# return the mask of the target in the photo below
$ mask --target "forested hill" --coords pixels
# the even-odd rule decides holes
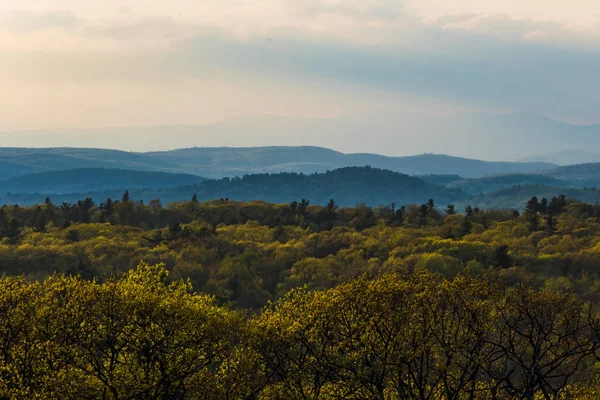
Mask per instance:
[[[139,154],[116,150],[85,148],[0,148],[0,179],[4,179],[36,173],[83,168],[111,168],[135,170],[173,172],[177,169],[177,164],[166,162]]]
[[[386,169],[411,175],[432,174],[455,174],[465,177],[475,177],[493,174],[516,173],[529,173],[554,168],[553,164],[538,162],[495,162],[456,157],[440,154],[425,154],[402,157],[391,157],[366,153],[346,154],[324,148],[304,146],[298,147],[274,147],[234,148],[192,148],[144,154],[165,163],[179,163],[185,171],[204,176],[238,176],[247,173],[284,172],[319,172],[351,166],[360,166],[369,165],[376,168]]]
[[[584,202],[593,204],[597,204],[600,200],[600,189],[596,188],[575,188],[557,187],[541,185],[518,185],[512,187],[498,190],[479,196],[474,196],[469,202],[477,207],[486,208],[523,208],[532,195],[549,198],[563,194],[570,198]]]
[[[565,180],[586,181],[600,182],[600,163],[584,163],[582,164],[578,164],[559,167],[545,172],[545,175]]]
[[[386,169],[411,175],[436,174],[454,174],[469,178],[495,174],[518,173],[531,173],[556,168],[554,164],[535,162],[495,162],[455,157],[439,154],[426,154],[404,157],[389,157],[376,154],[346,154],[325,148],[305,146],[289,147],[273,147],[221,148],[191,148],[159,152],[139,153],[102,149],[72,148],[0,148],[0,180],[35,173],[84,168],[110,168],[192,174],[210,178],[242,176],[248,174],[289,172],[306,173],[324,172],[344,167],[369,165],[376,168]]]
[[[570,187],[574,182],[559,179],[544,175],[536,174],[508,174],[506,175],[495,175],[486,177],[457,180],[445,184],[445,186],[458,188],[468,193],[475,194],[483,194],[493,192],[498,190],[507,189],[517,186],[540,185],[559,188]]]
[[[14,177],[0,182],[0,191],[5,191],[21,193],[30,193],[53,194],[111,190],[124,188],[131,189],[160,189],[201,183],[205,179],[195,175],[119,169],[95,168],[81,168],[61,171],[53,171]]]
[[[320,174],[307,174],[287,173],[247,175],[240,178],[226,178],[215,180],[207,180],[195,185],[189,185],[167,189],[131,189],[130,196],[135,199],[147,201],[158,198],[164,203],[188,200],[196,193],[198,200],[209,200],[221,198],[228,198],[234,200],[262,200],[278,203],[288,203],[293,200],[304,198],[316,204],[325,204],[333,197],[340,205],[352,205],[363,202],[370,205],[389,204],[393,202],[400,204],[421,203],[432,197],[442,203],[465,200],[471,197],[458,189],[448,188],[400,173],[368,167],[348,167]],[[72,202],[85,197],[91,197],[98,202],[108,198],[119,199],[122,195],[124,190],[110,190],[91,192],[53,195],[52,199],[55,203]],[[9,194],[1,201],[7,204],[32,204],[44,202],[44,195],[31,195]]]

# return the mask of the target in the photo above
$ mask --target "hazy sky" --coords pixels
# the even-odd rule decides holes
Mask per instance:
[[[374,110],[381,108],[446,113],[463,110],[532,111],[575,123],[600,122],[600,1],[594,0],[344,0],[1,0],[0,5],[0,130],[203,123],[243,114],[267,113],[294,116],[322,117]]]

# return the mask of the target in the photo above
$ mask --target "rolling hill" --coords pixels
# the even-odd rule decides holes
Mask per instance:
[[[205,179],[194,175],[161,172],[98,168],[81,168],[59,171],[53,171],[14,177],[0,182],[0,191],[18,193],[32,193],[51,194],[72,193],[109,190],[114,189],[161,189],[187,185],[198,184]]]
[[[423,203],[432,197],[441,204],[457,200],[465,200],[471,197],[460,190],[437,185],[400,173],[368,167],[349,167],[323,173],[306,175],[293,173],[247,175],[243,177],[207,180],[198,184],[162,189],[129,189],[131,198],[146,201],[159,198],[164,204],[175,201],[189,200],[196,193],[198,200],[210,200],[220,198],[229,198],[235,200],[264,200],[269,202],[284,203],[305,198],[316,204],[325,204],[331,197],[342,205],[353,205],[363,202],[370,205],[389,204],[393,202],[398,204]],[[58,203],[65,201],[72,202],[85,197],[91,197],[98,202],[107,198],[120,199],[124,189],[118,190],[93,191],[65,194],[54,194],[51,201]],[[7,204],[33,204],[43,202],[44,194],[5,194],[0,201]]]
[[[521,159],[519,161],[529,162],[536,161],[542,161],[564,166],[568,165],[586,163],[593,163],[600,162],[600,152],[596,152],[582,149],[566,149],[550,153],[529,156]]]
[[[431,178],[424,177],[425,180],[437,180],[439,184],[454,188],[458,188],[468,193],[476,195],[489,193],[504,189],[508,189],[516,186],[523,187],[528,187],[535,185],[547,187],[580,189],[589,188],[600,187],[600,163],[588,163],[559,167],[533,174],[505,174],[486,176],[477,178],[459,179],[452,179],[450,176],[446,182],[441,182],[443,176],[435,176]]]
[[[560,167],[543,172],[544,175],[564,180],[570,181],[576,184],[591,186],[600,186],[600,162],[598,163],[588,163],[565,166]]]
[[[143,154],[115,150],[87,148],[16,148],[0,147],[0,181],[13,177],[43,172],[83,168],[105,168],[169,172],[177,168],[177,165],[149,157]]]
[[[457,188],[474,195],[485,194],[515,187],[524,187],[541,186],[546,187],[580,189],[600,187],[600,163],[586,163],[559,167],[541,171],[539,173],[521,174],[503,174],[493,175],[475,178],[465,178],[454,175],[429,175],[419,176],[421,179],[448,187],[453,188]]]
[[[520,186],[541,185],[551,187],[570,187],[569,182],[548,176],[539,174],[509,174],[505,175],[496,175],[478,178],[465,179],[448,183],[446,186],[460,189],[471,194],[483,194],[513,187],[514,186]]]
[[[495,191],[479,196],[474,197],[466,202],[456,202],[462,206],[468,204],[482,208],[513,208],[522,210],[530,198],[535,195],[540,199],[544,197],[548,199],[563,194],[568,198],[594,204],[600,201],[600,189],[596,188],[563,188],[540,185],[526,185],[524,186],[516,186]]]
[[[393,157],[364,153],[346,154],[318,147],[274,147],[242,148],[192,148],[162,152],[144,153],[148,156],[168,163],[179,162],[185,170],[205,176],[236,176],[253,173],[297,172],[301,173],[323,172],[328,170],[352,166],[363,166],[367,165],[377,168],[386,169],[410,175],[437,174],[455,174],[467,177],[473,177],[493,174],[523,172],[521,173],[535,172],[552,168],[553,164],[534,162],[527,163],[511,162],[496,162],[477,160],[438,154],[426,154],[403,157]]]
[[[369,167],[346,167],[322,173],[306,174],[293,173],[257,174],[231,178],[204,179],[191,175],[117,170],[85,169],[28,175],[21,182],[22,191],[8,193],[0,191],[0,204],[12,204],[29,205],[43,202],[47,194],[54,203],[73,202],[86,197],[91,197],[98,202],[107,198],[120,199],[125,189],[129,190],[132,199],[147,201],[159,199],[164,203],[189,200],[195,193],[200,201],[227,198],[238,200],[264,200],[269,202],[284,203],[303,198],[309,199],[313,204],[324,204],[332,197],[341,205],[353,205],[363,202],[370,205],[391,204],[420,204],[432,197],[441,208],[450,202],[462,207],[468,204],[484,208],[513,208],[522,209],[527,200],[533,196],[551,197],[563,194],[570,198],[592,203],[600,200],[600,188],[567,187],[567,181],[538,174],[524,175],[503,175],[472,179],[455,180],[455,176],[430,176],[422,179],[391,171]],[[426,179],[441,181],[452,180],[447,186],[431,182]],[[66,192],[70,188],[82,188],[95,187],[97,189]],[[63,177],[71,176],[71,183],[60,183]],[[93,177],[97,181],[94,185],[83,182]],[[16,185],[22,178],[16,178],[9,181]],[[36,193],[29,189],[38,188]]]
[[[404,157],[391,157],[366,153],[346,154],[325,148],[305,146],[293,147],[273,147],[223,148],[191,148],[160,152],[136,153],[115,150],[68,148],[0,148],[0,180],[34,173],[81,168],[110,168],[192,174],[210,178],[234,177],[249,174],[286,172],[308,173],[323,172],[344,167],[369,165],[375,168],[381,168],[412,175],[435,174],[455,174],[467,177],[478,177],[493,174],[522,173],[531,173],[554,168],[554,164],[535,162],[493,162],[436,154],[426,154]]]

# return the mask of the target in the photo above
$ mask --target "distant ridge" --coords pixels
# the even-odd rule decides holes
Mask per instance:
[[[136,189],[126,188],[63,194],[56,194],[51,197],[54,202],[72,202],[85,197],[91,197],[98,202],[107,198],[120,199],[124,190],[128,189],[132,199],[147,201],[158,198],[165,204],[170,202],[188,200],[196,193],[198,200],[211,200],[221,198],[228,198],[234,200],[261,200],[277,203],[287,203],[304,198],[310,200],[314,204],[325,204],[332,198],[340,205],[354,205],[358,203],[365,203],[371,205],[387,205],[393,202],[399,204],[422,203],[433,197],[442,204],[458,199],[465,200],[470,197],[459,189],[447,188],[396,172],[368,167],[348,167],[322,173],[312,174],[283,173],[248,175],[242,177],[207,180],[197,184],[161,189]],[[30,194],[28,195],[5,195],[3,202],[7,204],[34,204],[44,201],[43,194]]]
[[[21,193],[31,193],[54,194],[82,192],[96,191],[125,188],[130,189],[160,189],[201,183],[204,178],[188,174],[179,174],[162,172],[99,168],[80,168],[74,169],[39,173],[10,178],[0,182],[0,188],[5,191]]]
[[[0,182],[0,204],[19,204],[24,205],[40,203],[49,195],[54,203],[73,202],[86,197],[102,202],[105,198],[120,199],[125,190],[129,190],[132,199],[148,201],[158,199],[165,203],[189,200],[195,193],[199,201],[223,198],[238,200],[260,200],[278,203],[284,203],[305,198],[316,204],[322,204],[333,198],[341,205],[353,205],[364,202],[374,206],[394,203],[398,205],[414,203],[421,204],[431,198],[442,208],[448,203],[454,203],[460,208],[468,204],[488,208],[520,208],[532,196],[549,197],[565,194],[570,198],[594,203],[600,198],[600,168],[600,163],[553,168],[540,173],[495,175],[478,178],[464,178],[457,175],[425,175],[418,177],[369,166],[345,167],[324,172],[307,174],[291,172],[248,174],[241,177],[206,179],[194,175],[98,168],[57,171],[28,175]]]
[[[600,125],[573,125],[533,113],[504,114],[480,112],[465,112],[449,115],[436,115],[403,111],[380,111],[325,118],[288,117],[272,115],[255,115],[241,116],[209,124],[196,125],[144,126],[85,129],[57,129],[38,131],[0,132],[3,145],[47,147],[62,146],[113,148],[132,151],[166,150],[199,146],[213,147],[294,146],[310,145],[335,149],[348,154],[365,152],[379,154],[403,156],[428,152],[450,154],[462,157],[487,160],[517,160],[537,154],[549,154],[568,149],[583,151],[600,148]]]
[[[563,194],[568,198],[577,200],[593,204],[600,202],[600,189],[596,188],[565,188],[542,185],[523,185],[506,188],[488,193],[481,196],[475,196],[466,203],[483,208],[510,208],[523,209],[530,198],[535,195],[540,199],[545,198],[549,199],[555,196]],[[457,202],[462,206],[466,202]]]
[[[545,172],[546,175],[565,180],[586,181],[596,181],[600,182],[600,162],[596,162],[594,163],[586,163],[564,166],[553,169]]]
[[[211,178],[242,176],[247,174],[289,172],[315,173],[346,167],[367,165],[412,175],[445,174],[458,175],[469,178],[495,174],[520,173],[532,173],[553,168],[557,165],[540,162],[492,162],[430,153],[404,157],[392,157],[366,153],[346,154],[329,149],[311,146],[269,146],[267,147],[200,147],[158,152],[139,153],[114,150],[82,148],[0,148],[0,180],[34,173],[81,168],[109,168],[191,174]]]
[[[591,163],[600,162],[600,151],[595,152],[581,149],[567,149],[545,154],[528,156],[523,158],[519,161],[529,162],[536,161],[548,162],[560,165],[568,165],[586,163]]]

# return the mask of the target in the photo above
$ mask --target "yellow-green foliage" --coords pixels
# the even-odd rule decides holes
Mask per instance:
[[[17,235],[0,238],[0,272],[41,280],[55,273],[77,274],[87,279],[105,280],[135,267],[139,260],[165,264],[173,279],[189,278],[197,290],[215,295],[218,302],[227,302],[236,307],[257,309],[294,288],[305,285],[313,289],[330,288],[362,275],[378,276],[386,272],[426,269],[452,277],[467,267],[502,278],[510,286],[528,279],[540,288],[544,286],[557,290],[569,287],[586,299],[600,301],[600,223],[589,215],[597,208],[581,203],[571,203],[556,219],[557,231],[548,231],[542,224],[533,232],[525,214],[519,217],[508,211],[478,211],[469,217],[459,214],[443,216],[434,210],[421,219],[419,207],[411,206],[403,210],[399,218],[388,206],[373,209],[363,206],[327,211],[324,207],[309,205],[305,215],[285,204],[276,205],[258,201],[244,202],[223,201],[176,203],[163,208],[157,201],[146,205],[118,203],[114,216],[123,207],[133,210],[128,224],[104,216],[103,210],[92,209],[89,223],[64,221],[68,213],[50,205],[29,208],[3,207],[0,211],[4,222],[13,217],[25,224],[37,214],[50,213],[52,220],[43,229],[24,225]],[[167,228],[155,229],[149,227],[169,221]],[[498,259],[502,245],[506,247],[506,257]],[[104,218],[111,222],[94,222]],[[0,237],[4,228],[0,220]]]
[[[138,267],[104,283],[65,276],[51,276],[41,282],[9,277],[0,280],[0,398],[18,399],[391,399],[594,398],[598,392],[594,369],[595,354],[600,348],[600,321],[590,307],[568,291],[564,293],[522,285],[505,289],[499,284],[469,273],[461,273],[451,279],[424,269],[386,274],[374,279],[364,276],[327,290],[294,289],[256,315],[246,315],[216,304],[212,296],[194,293],[188,280],[170,281],[164,265],[141,263]]]
[[[219,388],[211,387],[215,372],[212,367],[222,361],[238,328],[240,316],[226,308],[218,307],[211,296],[192,294],[190,284],[183,281],[166,284],[168,273],[162,265],[151,266],[142,262],[136,269],[124,274],[121,278],[100,284],[75,278],[53,276],[40,283],[11,278],[0,280],[0,293],[2,354],[0,358],[0,391],[15,398],[75,399],[86,398],[159,398],[178,398],[183,389],[192,398],[200,398],[202,394]]]

